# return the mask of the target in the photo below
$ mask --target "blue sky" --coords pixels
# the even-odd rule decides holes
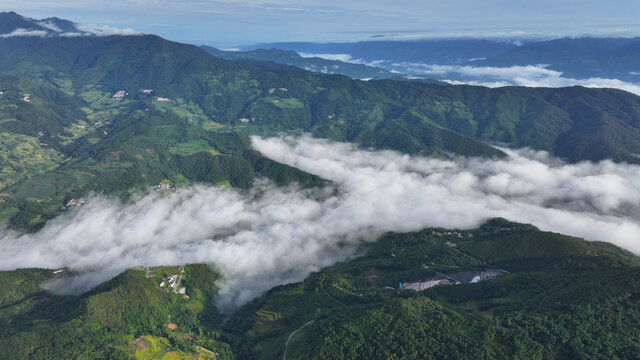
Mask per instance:
[[[0,11],[12,10],[29,17],[42,18],[56,16],[81,23],[133,28],[138,31],[157,34],[172,40],[221,46],[243,45],[260,42],[291,41],[345,41],[362,40],[378,34],[398,38],[468,36],[484,37],[571,36],[587,34],[598,35],[640,35],[640,0],[541,0],[533,1],[511,0],[369,0],[365,1],[331,0],[194,0],[180,1],[158,0],[62,0],[50,1],[28,0],[1,0]]]

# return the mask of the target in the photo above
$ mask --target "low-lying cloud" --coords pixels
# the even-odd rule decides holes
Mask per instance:
[[[300,52],[298,53],[301,57],[308,58],[320,58],[328,60],[340,61],[345,62],[356,62],[349,54],[329,53],[310,53]]]
[[[47,35],[47,32],[43,30],[28,29],[22,28],[17,28],[10,33],[0,34],[0,38],[23,37],[43,37]]]
[[[610,162],[566,164],[543,153],[526,150],[505,150],[511,157],[497,160],[465,158],[442,159],[410,156],[392,151],[362,150],[351,144],[335,143],[303,136],[295,138],[253,138],[254,147],[267,156],[331,180],[335,184],[326,189],[304,190],[294,187],[278,188],[266,181],[258,181],[250,191],[197,185],[171,193],[152,192],[143,194],[126,204],[104,197],[92,197],[85,205],[48,222],[44,229],[32,235],[6,231],[0,234],[0,268],[5,270],[26,267],[69,267],[79,274],[53,286],[53,291],[70,292],[85,290],[136,264],[149,266],[201,262],[212,264],[221,274],[219,305],[237,307],[275,285],[301,280],[311,272],[353,256],[358,242],[374,240],[386,231],[407,232],[433,226],[452,228],[474,228],[489,218],[500,217],[532,224],[544,229],[596,240],[609,241],[640,255],[640,167]]]
[[[405,73],[416,75],[444,77],[444,81],[454,85],[465,84],[493,87],[512,86],[543,87],[557,87],[580,86],[591,88],[616,88],[640,95],[640,85],[616,79],[600,78],[577,79],[564,77],[562,72],[548,69],[546,65],[535,65],[500,67],[487,67],[425,64],[417,63],[396,63],[391,65]]]
[[[108,26],[99,26],[87,24],[75,24],[76,29],[81,33],[86,35],[105,36],[119,35],[123,36],[142,35],[142,33],[136,31],[130,28],[120,28]]]

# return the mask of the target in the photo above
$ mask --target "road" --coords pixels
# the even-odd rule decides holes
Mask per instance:
[[[213,352],[209,350],[199,346],[194,346],[195,348],[211,354],[213,356],[214,360],[217,360],[216,353]]]
[[[311,320],[292,332],[288,337],[286,341],[284,349],[283,360],[286,360],[288,345],[290,341],[294,335],[305,327],[313,323],[314,323],[315,320]]]

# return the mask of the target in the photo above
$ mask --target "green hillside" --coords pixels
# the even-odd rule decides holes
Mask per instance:
[[[360,257],[315,273],[302,282],[277,287],[239,309],[227,320],[219,313],[212,300],[216,293],[215,281],[219,276],[206,265],[155,268],[128,270],[81,296],[55,296],[39,288],[40,283],[70,275],[68,270],[25,269],[0,273],[0,347],[13,349],[5,358],[12,359],[191,358],[210,359],[215,351],[217,359],[281,359],[287,342],[287,359],[544,359],[600,358],[635,359],[640,349],[640,332],[637,325],[640,320],[640,259],[610,244],[593,242],[541,231],[531,226],[495,219],[474,230],[462,230],[433,228],[414,233],[387,234],[375,242],[363,244]],[[441,284],[422,291],[399,289],[397,285],[432,279],[467,276],[464,283]],[[492,269],[502,271],[502,276],[467,284],[468,274]],[[175,289],[185,286],[186,298],[167,287],[166,275],[180,275],[184,277]]]
[[[370,246],[365,256],[316,273],[303,282],[275,288],[238,311],[224,328],[234,335],[232,346],[238,357],[249,359],[281,359],[286,340],[293,331],[307,324],[290,339],[287,349],[287,358],[298,359],[496,359],[605,358],[634,359],[639,350],[640,332],[636,324],[640,318],[640,263],[638,258],[608,244],[588,242],[501,220],[495,220],[474,231],[431,229],[409,234],[389,234]],[[501,269],[507,272],[493,279],[472,283],[440,285],[421,291],[398,289],[398,284],[425,280],[441,274],[452,276],[469,271],[479,271],[485,269]]]
[[[66,271],[56,274],[51,270],[29,269],[0,273],[0,282],[3,286],[0,292],[0,322],[3,326],[0,332],[0,347],[14,350],[3,354],[4,359],[89,359],[124,358],[151,359],[156,358],[191,359],[195,356],[201,359],[214,359],[209,351],[217,352],[226,359],[233,359],[229,346],[216,340],[220,334],[210,329],[220,322],[220,315],[210,299],[216,291],[214,283],[217,276],[207,265],[192,265],[183,267],[162,267],[149,269],[129,270],[81,296],[55,296],[37,287],[39,283],[64,276]],[[178,286],[185,287],[187,297],[175,292],[166,285],[159,287],[165,275],[181,275],[183,278]]]
[[[193,46],[175,43],[150,35],[141,36],[68,39],[3,39],[0,43],[0,68],[6,73],[26,76],[64,88],[89,102],[96,92],[111,95],[122,89],[127,92],[126,101],[140,102],[142,89],[154,89],[152,96],[167,98],[185,105],[181,110],[172,108],[176,114],[196,122],[214,121],[221,124],[245,127],[245,132],[284,131],[306,131],[318,136],[415,153],[438,154],[449,151],[464,155],[501,155],[483,142],[502,142],[544,150],[573,161],[609,159],[637,162],[640,149],[639,121],[640,97],[617,90],[573,88],[551,89],[509,87],[497,89],[417,83],[385,80],[364,82],[335,75],[316,74],[294,69],[280,69],[216,58]]]

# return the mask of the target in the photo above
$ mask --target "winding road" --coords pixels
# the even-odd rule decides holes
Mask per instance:
[[[311,320],[292,332],[288,337],[286,342],[284,348],[283,360],[286,360],[288,345],[290,341],[294,335],[305,327],[315,322],[315,320]]]

